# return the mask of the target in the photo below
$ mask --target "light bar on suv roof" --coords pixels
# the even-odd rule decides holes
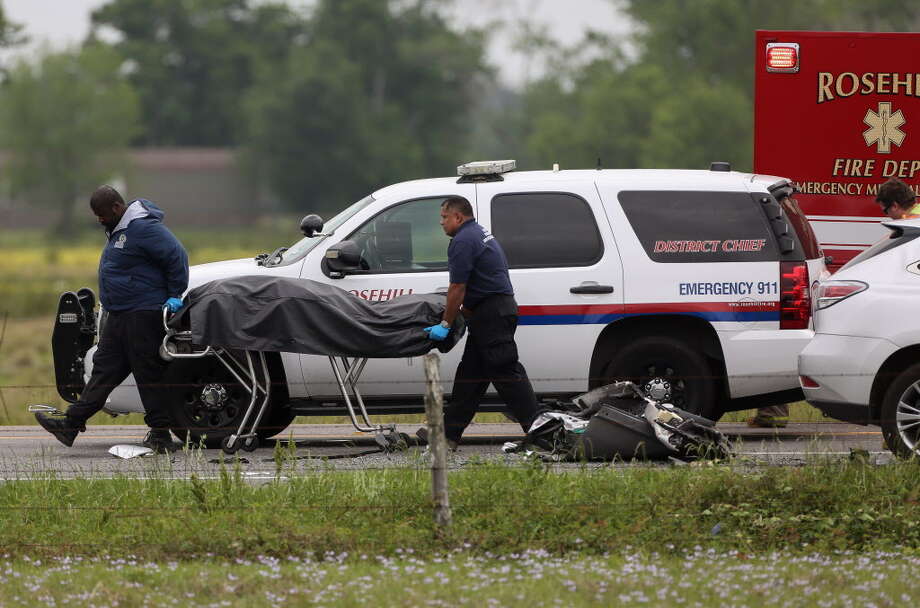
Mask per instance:
[[[469,183],[486,182],[503,181],[502,174],[514,171],[516,167],[516,160],[503,160],[477,161],[457,166],[457,170],[459,177],[457,183]]]
[[[500,160],[480,161],[470,162],[457,166],[457,172],[459,176],[488,175],[501,174],[515,170],[516,166],[516,161],[512,159],[507,160]]]

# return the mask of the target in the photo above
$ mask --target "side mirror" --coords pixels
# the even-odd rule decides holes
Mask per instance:
[[[302,219],[300,223],[300,231],[307,237],[313,237],[321,233],[324,224],[323,220],[319,215],[313,214],[309,214]]]
[[[343,275],[351,271],[361,270],[363,261],[359,248],[355,242],[350,240],[346,240],[331,246],[326,252],[324,258],[329,271]]]

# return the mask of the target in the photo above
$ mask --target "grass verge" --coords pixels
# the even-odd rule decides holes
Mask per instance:
[[[537,462],[528,467],[483,464],[449,475],[455,525],[438,543],[432,521],[429,472],[425,467],[344,473],[327,471],[287,478],[283,451],[277,451],[278,481],[258,486],[247,483],[241,471],[224,468],[218,479],[175,481],[160,478],[63,480],[44,477],[0,484],[0,553],[11,557],[69,555],[93,556],[131,554],[143,559],[162,560],[206,555],[216,559],[253,558],[267,555],[321,558],[328,553],[392,555],[408,547],[425,556],[460,547],[479,554],[506,554],[536,549],[558,554],[573,552],[596,554],[625,550],[674,553],[696,548],[744,552],[920,549],[920,476],[915,462],[900,462],[879,468],[856,463],[816,464],[801,468],[771,468],[745,475],[726,466],[665,468],[593,469],[558,475]]]
[[[60,292],[73,291],[87,285],[97,292],[97,266],[105,240],[101,230],[84,231],[68,239],[63,243],[34,231],[13,231],[0,229],[0,291],[4,296],[0,306],[0,314],[7,313],[14,319],[55,313]],[[287,220],[278,223],[270,222],[247,229],[234,229],[214,231],[194,230],[177,230],[177,234],[187,249],[191,264],[254,257],[257,253],[273,251],[278,247],[290,245],[303,237],[296,229],[299,221]]]
[[[335,555],[319,560],[262,557],[230,562],[150,562],[127,556],[87,560],[77,559],[0,561],[0,586],[8,606],[143,606],[194,605],[273,607],[281,605],[340,606],[608,606],[615,605],[700,606],[891,606],[916,604],[920,588],[916,573],[920,563],[919,557],[884,553],[792,556],[783,553],[758,556],[735,553],[690,552],[680,556],[617,555],[597,557],[557,557],[538,551],[503,557],[475,557],[461,552],[423,560],[408,554],[395,558]]]

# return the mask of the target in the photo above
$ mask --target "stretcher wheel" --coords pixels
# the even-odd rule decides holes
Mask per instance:
[[[383,446],[385,453],[391,453],[401,451],[408,449],[410,442],[408,434],[401,433],[389,433],[385,435],[386,445]]]
[[[397,443],[397,449],[402,450],[407,450],[411,444],[410,436],[406,433],[400,432],[399,437]]]
[[[254,452],[259,446],[259,441],[258,437],[247,437],[242,443],[242,449],[248,452]]]
[[[231,435],[228,435],[221,440],[221,448],[224,453],[229,455],[233,455],[238,451],[241,446],[241,442],[237,440],[237,438]]]

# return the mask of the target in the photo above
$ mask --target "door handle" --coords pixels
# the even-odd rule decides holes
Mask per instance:
[[[606,294],[613,293],[614,289],[612,285],[606,285],[591,284],[587,285],[581,285],[569,288],[570,293],[577,294]]]

